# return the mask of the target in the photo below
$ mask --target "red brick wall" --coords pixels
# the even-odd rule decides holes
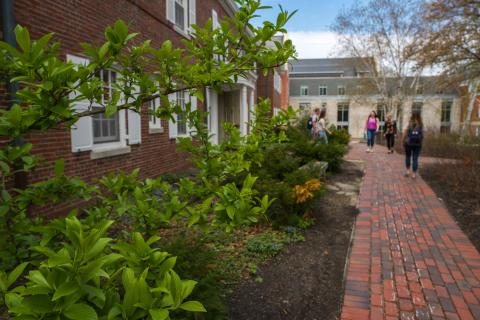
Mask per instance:
[[[62,55],[82,53],[79,43],[84,42],[99,44],[103,42],[103,33],[106,26],[111,25],[118,19],[123,19],[129,26],[131,32],[140,32],[141,34],[136,41],[151,39],[153,47],[160,47],[163,42],[168,39],[177,47],[183,37],[175,31],[166,19],[165,0],[35,0],[16,0],[15,5],[15,16],[17,23],[28,28],[33,39],[49,32],[55,32],[54,39],[62,43]],[[33,152],[48,161],[63,158],[66,163],[65,170],[67,175],[78,176],[89,181],[113,171],[122,170],[128,172],[135,168],[140,168],[141,177],[153,177],[165,172],[181,170],[189,167],[185,155],[177,152],[175,140],[169,139],[167,122],[163,122],[164,133],[156,134],[149,134],[148,113],[144,107],[141,118],[142,124],[142,144],[131,146],[132,150],[129,154],[90,161],[90,152],[72,153],[70,131],[61,129],[33,134],[26,139],[34,145]],[[202,25],[211,15],[211,9],[215,8],[220,17],[226,14],[218,2],[224,0],[197,0],[197,24]],[[29,182],[40,181],[54,174],[51,166],[38,169],[30,175]]]
[[[257,93],[258,99],[262,98],[265,99],[267,98],[271,100],[272,108],[280,108],[282,104],[281,96],[274,88],[274,74],[272,70],[266,76],[260,71],[258,75],[257,86]]]

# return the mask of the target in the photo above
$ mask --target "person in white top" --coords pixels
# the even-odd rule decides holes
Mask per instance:
[[[328,143],[328,138],[326,133],[331,134],[329,130],[327,129],[326,124],[325,118],[326,114],[326,110],[321,110],[318,108],[315,109],[315,114],[313,118],[313,128],[315,133],[315,137],[320,140],[323,140],[323,142]]]

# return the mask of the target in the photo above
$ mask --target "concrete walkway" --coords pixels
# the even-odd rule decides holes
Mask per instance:
[[[388,155],[384,147],[376,146],[373,154],[365,154],[365,145],[352,144],[352,149],[348,155],[350,160],[362,160],[366,162],[366,171],[362,185],[358,204],[359,214],[356,222],[353,243],[350,254],[346,274],[344,303],[341,316],[342,320],[383,319],[459,319],[463,320],[480,319],[480,256],[478,252],[458,226],[430,187],[419,177],[415,180],[404,177],[404,157],[400,155]]]

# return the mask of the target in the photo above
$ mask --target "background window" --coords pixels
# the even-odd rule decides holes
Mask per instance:
[[[281,76],[277,73],[279,72],[274,71],[274,89],[279,93],[281,93]]]
[[[181,113],[177,114],[177,124],[176,122],[177,128],[177,134],[180,135],[186,135],[187,133],[187,124],[186,117],[185,113]],[[181,109],[185,111],[186,104],[185,97],[185,93],[186,92],[182,91],[181,92],[177,92],[176,97],[176,104],[181,107]]]
[[[320,86],[319,89],[319,95],[323,96],[326,95],[327,95],[327,86]]]
[[[149,127],[152,128],[161,128],[161,119],[157,117],[156,117],[154,113],[157,112],[160,106],[159,99],[154,99],[149,102]]]
[[[342,95],[341,96],[346,94],[346,90],[344,86],[338,86],[338,95]]]
[[[185,21],[186,11],[187,7],[185,2],[188,0],[175,0],[175,24],[180,28],[185,31]]]
[[[417,86],[416,93],[418,95],[422,95],[424,92],[424,86],[420,84]]]
[[[337,128],[339,129],[343,129],[348,130],[349,124],[349,105],[346,103],[342,103],[337,105]]]
[[[440,131],[443,133],[449,133],[451,128],[451,117],[452,101],[443,101],[442,103],[441,116],[441,124]]]
[[[301,86],[300,91],[300,95],[303,96],[308,96],[308,86]]]
[[[93,126],[93,142],[96,143],[115,142],[120,140],[119,127],[119,121],[118,112],[108,118],[104,113],[103,113],[92,116]],[[107,104],[112,96],[113,86],[115,82],[117,77],[116,72],[109,70],[101,70],[96,73],[96,77],[98,77],[104,83],[103,88],[103,92],[101,98],[101,104]]]
[[[412,114],[417,113],[421,115],[422,113],[423,106],[423,102],[414,102],[412,106]]]

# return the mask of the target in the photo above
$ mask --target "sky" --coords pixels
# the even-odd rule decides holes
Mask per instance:
[[[278,13],[278,4],[291,13],[298,8],[298,11],[287,24],[288,36],[293,42],[296,47],[299,58],[323,58],[333,56],[338,49],[335,34],[330,31],[330,26],[334,21],[339,11],[343,8],[347,8],[359,0],[262,0],[263,5],[271,6],[274,8],[260,11],[263,20],[267,20],[274,21]]]

